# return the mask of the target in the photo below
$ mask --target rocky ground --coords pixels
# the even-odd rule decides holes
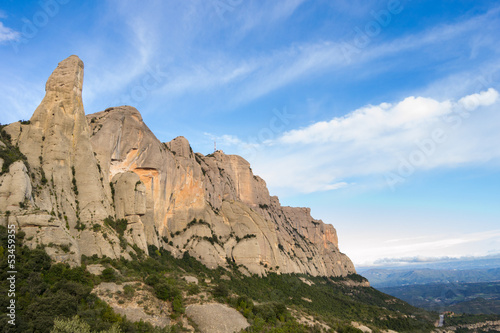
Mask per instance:
[[[126,282],[119,285],[115,283],[103,282],[94,288],[93,292],[100,298],[111,306],[116,313],[124,315],[131,321],[136,322],[141,320],[152,324],[156,326],[164,327],[171,324],[170,315],[171,311],[169,303],[158,299],[152,294],[151,287],[139,282]],[[128,291],[133,289],[133,292]],[[124,287],[129,286],[129,288]]]

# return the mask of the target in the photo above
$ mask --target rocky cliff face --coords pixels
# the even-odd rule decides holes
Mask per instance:
[[[3,128],[27,159],[27,166],[21,160],[11,165],[9,171],[0,176],[0,209],[3,213],[2,223],[17,223],[27,234],[31,246],[41,243],[53,245],[51,255],[58,260],[79,263],[81,254],[130,258],[130,252],[142,250],[148,253],[148,244],[166,248],[179,257],[186,251],[210,267],[224,266],[234,262],[244,272],[262,275],[271,272],[337,276],[355,272],[353,265],[347,256],[339,252],[336,232],[333,227],[311,217],[309,208],[282,207],[277,197],[270,196],[263,179],[253,174],[248,162],[239,156],[227,155],[220,151],[206,156],[193,152],[187,140],[180,136],[167,143],[160,142],[148,128],[135,108],[127,106],[116,107],[85,116],[81,98],[83,79],[83,63],[74,55],[59,64],[47,82],[45,97],[28,124],[14,123]],[[125,222],[126,230],[120,232],[108,217]]]

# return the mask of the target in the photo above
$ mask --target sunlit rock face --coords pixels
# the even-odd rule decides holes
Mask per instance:
[[[249,163],[240,156],[227,155],[220,151],[206,156],[194,153],[185,137],[178,137],[167,143],[161,143],[148,128],[135,108],[128,106],[112,108],[87,116],[91,129],[91,141],[102,169],[112,177],[130,171],[138,175],[145,187],[146,197],[146,213],[141,217],[145,227],[148,243],[166,247],[178,256],[186,251],[210,267],[226,265],[228,261],[243,265],[246,272],[263,275],[269,272],[292,273],[307,273],[313,275],[345,275],[355,271],[350,260],[338,250],[338,241],[335,229],[319,220],[312,219],[309,208],[282,207],[277,197],[270,196],[263,179],[253,174]]]
[[[308,208],[282,207],[277,197],[270,196],[264,180],[253,174],[249,163],[240,156],[227,155],[220,151],[206,156],[193,152],[185,137],[178,137],[167,143],[160,142],[144,123],[140,113],[131,106],[114,107],[85,116],[81,97],[83,82],[83,63],[77,56],[71,56],[60,63],[47,81],[45,97],[27,124],[13,123],[4,129],[27,158],[28,166],[20,161],[12,165],[10,171],[0,177],[0,209],[12,211],[11,215],[2,217],[3,224],[16,223],[32,236],[28,244],[52,243],[69,246],[70,251],[55,250],[50,254],[58,260],[79,264],[81,254],[130,258],[129,252],[139,249],[148,254],[148,245],[166,248],[178,257],[187,252],[209,267],[225,266],[235,263],[246,274],[264,275],[269,272],[286,273],[305,273],[313,275],[342,276],[355,272],[354,266],[347,256],[339,251],[336,231],[332,226],[312,218]],[[125,221],[126,228],[118,233],[111,220]],[[21,208],[17,200],[26,202]]]

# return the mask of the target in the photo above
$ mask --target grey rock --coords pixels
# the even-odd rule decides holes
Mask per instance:
[[[249,326],[249,324],[244,316],[236,310],[225,305],[217,303],[212,303],[208,304],[201,304],[189,305],[186,309],[186,315],[195,322],[201,333],[228,333],[239,332]]]

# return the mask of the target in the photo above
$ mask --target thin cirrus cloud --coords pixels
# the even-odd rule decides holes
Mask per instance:
[[[396,70],[401,62],[390,62],[380,66],[373,66],[373,62],[414,50],[432,50],[432,57],[439,57],[440,51],[446,43],[456,45],[457,40],[465,41],[469,39],[476,45],[479,36],[488,35],[490,30],[498,26],[497,19],[498,8],[494,8],[483,14],[471,17],[463,17],[451,24],[441,24],[412,34],[381,41],[383,32],[361,47],[357,46],[355,38],[314,40],[275,47],[266,53],[236,54],[221,51],[221,41],[216,39],[199,51],[196,45],[200,42],[194,37],[209,30],[207,24],[219,31],[228,24],[237,30],[241,40],[256,30],[274,25],[275,19],[286,20],[306,1],[296,0],[277,5],[266,5],[266,11],[249,4],[240,3],[227,13],[227,22],[220,19],[212,5],[197,6],[193,1],[171,7],[165,4],[137,6],[126,2],[113,2],[122,18],[120,22],[127,33],[126,53],[136,55],[114,63],[106,63],[106,67],[96,72],[99,77],[88,83],[86,97],[89,104],[99,97],[98,91],[129,96],[131,87],[140,83],[144,76],[161,64],[161,72],[168,74],[148,92],[155,98],[169,103],[177,98],[201,92],[208,92],[215,96],[223,96],[224,104],[214,108],[234,109],[270,94],[277,90],[308,78],[327,73],[337,73],[343,77],[346,71],[356,66],[361,66],[356,75],[368,76],[382,68],[386,71]],[[154,27],[166,25],[161,35]],[[481,24],[486,20],[490,21],[491,29]],[[164,14],[168,17],[175,14],[176,20],[165,19]],[[134,14],[138,11],[143,15],[139,18]],[[169,21],[178,23],[170,27]],[[215,38],[209,34],[206,39]],[[439,50],[433,47],[440,44]]]
[[[294,13],[300,5],[301,5],[308,0],[290,0],[286,1],[282,1],[276,4],[271,2],[267,3],[256,3],[253,7],[251,2],[244,3],[241,1],[236,1],[236,5],[231,9],[228,14],[231,15],[236,11],[237,21],[242,22],[239,31],[239,35],[244,35],[258,27],[270,23],[274,25],[281,20],[285,19]],[[244,7],[242,10],[238,11],[238,7]],[[248,15],[248,11],[253,14]]]
[[[382,43],[373,44],[369,38],[365,45],[360,46],[356,43],[356,38],[342,41],[324,41],[296,46],[277,52],[263,61],[255,61],[263,66],[256,66],[261,69],[237,97],[240,102],[245,102],[265,95],[281,87],[313,74],[319,73],[325,70],[336,71],[342,71],[348,67],[363,64],[368,64],[376,60],[413,50],[432,47],[439,43],[442,48],[444,43],[455,42],[459,38],[463,40],[469,38],[474,39],[477,34],[484,35],[484,21],[488,20],[494,28],[499,25],[496,17],[500,8],[494,8],[484,14],[462,20],[453,24],[448,24],[435,26],[421,32],[406,36]],[[365,66],[366,74],[373,70],[370,66]],[[439,56],[439,50],[433,49],[433,56]]]
[[[221,136],[220,140],[227,145],[231,145],[241,152],[250,151],[255,152],[251,158],[254,170],[265,179],[270,187],[281,195],[289,195],[295,193],[308,193],[336,189],[351,185],[363,177],[376,177],[382,180],[389,173],[397,173],[402,160],[412,164],[415,170],[426,170],[441,167],[447,167],[492,160],[500,157],[498,150],[492,142],[500,142],[500,136],[492,124],[500,118],[495,108],[500,96],[495,89],[491,88],[482,92],[465,96],[456,101],[449,100],[441,101],[429,98],[411,96],[397,103],[383,103],[373,106],[365,106],[342,117],[336,117],[328,121],[321,121],[300,129],[289,130],[273,140],[268,140],[257,145],[251,144],[233,136]],[[425,158],[418,163],[411,159],[416,152]],[[402,178],[410,176],[405,174]]]
[[[12,41],[14,41],[20,38],[20,33],[12,29],[5,26],[4,26],[3,22],[0,21],[0,43]],[[4,17],[0,12],[0,18]]]
[[[431,57],[440,57],[440,51],[432,47],[438,44],[445,50],[446,43],[456,44],[457,39],[476,41],[479,34],[485,34],[483,22],[488,19],[492,26],[499,26],[496,17],[500,9],[494,8],[484,14],[469,18],[465,18],[453,24],[444,24],[432,27],[423,31],[375,44],[369,40],[365,45],[359,46],[354,38],[347,40],[326,40],[283,46],[274,50],[268,54],[246,58],[236,57],[230,57],[220,61],[220,53],[214,50],[212,58],[209,51],[207,58],[198,62],[196,67],[189,66],[174,70],[159,91],[169,97],[174,97],[195,91],[219,89],[235,84],[237,88],[226,103],[233,107],[250,102],[283,87],[311,76],[321,74],[325,71],[336,72],[341,72],[353,66],[363,65],[364,69],[360,75],[370,75],[372,71],[377,71],[376,67],[368,66],[372,62],[413,50],[421,50],[433,48]],[[395,62],[386,66],[399,66],[400,62]],[[392,69],[383,67],[387,70]]]

